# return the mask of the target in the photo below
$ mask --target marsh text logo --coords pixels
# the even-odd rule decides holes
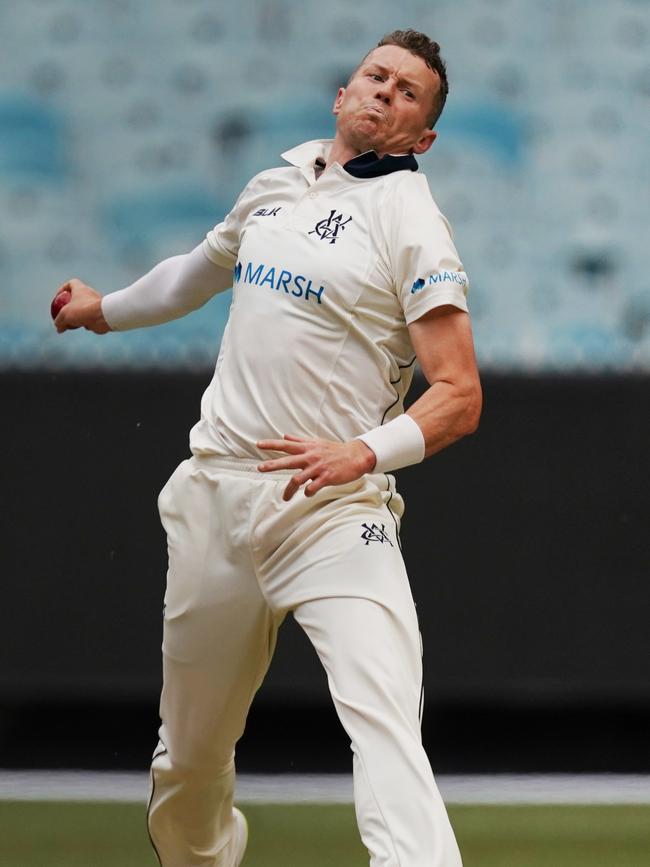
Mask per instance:
[[[441,284],[447,282],[453,282],[462,287],[464,291],[467,289],[468,283],[467,275],[461,271],[448,271],[447,270],[428,275],[426,278],[420,277],[413,282],[410,292],[412,294],[416,294],[425,289],[425,287],[437,284]]]
[[[241,282],[262,287],[266,286],[274,291],[296,298],[300,298],[320,305],[326,288],[320,284],[318,289],[314,288],[316,281],[304,275],[295,273],[283,267],[261,263],[257,265],[251,262],[242,263],[238,261],[234,269],[234,283],[237,284]]]

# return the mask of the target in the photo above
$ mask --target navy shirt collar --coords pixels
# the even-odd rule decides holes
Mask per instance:
[[[345,163],[344,170],[356,178],[372,178],[389,174],[396,171],[405,170],[418,171],[418,164],[413,154],[397,155],[387,154],[379,158],[376,152],[371,150],[357,156]]]

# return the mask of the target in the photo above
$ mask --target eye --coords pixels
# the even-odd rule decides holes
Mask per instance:
[[[406,97],[410,99],[415,99],[415,95],[411,90],[407,89],[406,88],[403,92]]]
[[[381,74],[375,73],[370,73],[369,76],[371,78],[378,81],[383,81],[383,77]]]

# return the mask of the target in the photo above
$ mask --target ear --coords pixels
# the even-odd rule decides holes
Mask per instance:
[[[416,154],[423,154],[431,147],[437,136],[437,131],[426,129],[412,148],[412,152]]]
[[[338,115],[340,111],[345,95],[346,90],[343,87],[339,87],[337,95],[335,99],[332,111],[334,115]]]

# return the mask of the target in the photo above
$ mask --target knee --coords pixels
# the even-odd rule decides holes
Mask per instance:
[[[179,750],[167,750],[155,754],[152,763],[152,769],[156,775],[162,775],[168,779],[177,782],[192,780],[196,781],[217,782],[220,778],[231,775],[234,771],[234,752],[221,755],[216,752],[183,749]]]
[[[203,734],[186,729],[177,730],[164,721],[161,730],[161,743],[153,758],[152,767],[160,768],[181,776],[216,776],[228,772],[234,765],[235,752],[233,743],[219,743],[218,739],[209,739]]]

